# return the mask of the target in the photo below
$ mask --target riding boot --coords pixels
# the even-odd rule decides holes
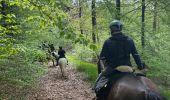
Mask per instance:
[[[98,76],[98,78],[97,78],[93,87],[92,90],[95,90],[96,86],[98,82],[101,77],[101,73],[102,74],[101,72]]]
[[[110,75],[112,74],[113,70],[111,67],[107,67],[103,70],[104,71],[100,73],[95,83],[95,87],[94,85],[95,89],[96,90],[100,90],[103,86],[107,85],[106,84],[109,80]]]
[[[103,72],[99,74],[99,76],[96,81],[94,89],[95,89],[96,96],[100,98],[105,97],[107,95],[106,92],[107,83],[109,82],[110,75],[112,74],[113,70],[111,67],[106,67],[103,71]]]
[[[96,94],[97,95],[101,95],[102,91],[101,90],[104,86],[105,88],[105,86],[109,80],[108,77],[104,76],[101,72],[101,74],[99,74],[99,76],[97,80],[96,81],[95,87],[94,87]]]

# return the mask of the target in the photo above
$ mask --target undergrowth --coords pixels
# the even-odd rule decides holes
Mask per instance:
[[[23,100],[24,96],[20,96],[23,95],[24,95],[24,91],[31,86],[33,82],[39,78],[45,71],[46,73],[46,69],[43,65],[34,63],[27,62],[21,58],[15,57],[16,58],[1,59],[0,62],[0,96],[0,100]]]
[[[97,68],[96,64],[89,63],[84,61],[79,60],[74,57],[69,56],[68,58],[71,63],[75,65],[76,69],[81,72],[85,73],[86,77],[85,77],[90,83],[94,84],[95,81],[98,75],[97,74]]]

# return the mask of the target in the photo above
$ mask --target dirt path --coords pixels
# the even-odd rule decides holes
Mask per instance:
[[[68,79],[66,80],[61,78],[61,73],[59,68],[58,66],[54,68],[49,68],[48,73],[39,80],[38,84],[33,87],[32,88],[30,92],[29,94],[28,92],[27,100],[93,100],[91,99],[95,97],[95,95],[91,89],[90,84],[84,81],[83,82],[83,77],[81,73],[78,72],[73,68],[69,66],[66,68],[68,75]]]

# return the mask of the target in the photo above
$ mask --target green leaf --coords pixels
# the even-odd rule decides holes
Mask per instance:
[[[72,35],[71,34],[67,34],[66,37],[66,39],[70,39]]]
[[[64,37],[65,33],[66,32],[61,31],[63,32],[60,32],[60,37]]]
[[[75,40],[75,44],[76,43],[80,42],[80,38],[78,38]]]
[[[15,14],[11,14],[12,17],[16,18]]]
[[[34,19],[34,17],[33,16],[29,16],[27,19],[29,20],[27,21],[30,21]]]
[[[95,44],[91,44],[89,45],[90,49],[93,49],[91,50],[95,51],[97,50],[97,46]]]
[[[36,7],[32,5],[29,9],[32,11],[32,10]]]
[[[13,5],[18,5],[19,7],[20,3],[21,2],[15,1],[10,1],[10,5],[12,6]]]
[[[0,19],[4,18],[2,17],[4,16],[0,15]]]

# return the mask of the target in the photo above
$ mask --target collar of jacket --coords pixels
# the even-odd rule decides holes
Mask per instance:
[[[128,39],[126,38],[128,37],[121,32],[114,34],[108,39],[114,40],[118,40],[119,41],[124,40]]]

